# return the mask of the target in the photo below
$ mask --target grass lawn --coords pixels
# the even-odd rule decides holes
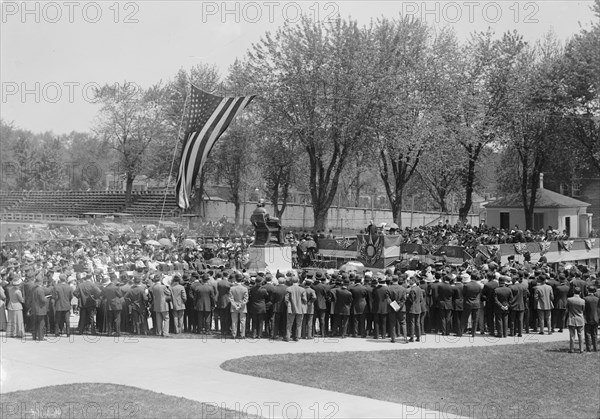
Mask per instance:
[[[81,383],[75,384],[50,386],[31,390],[6,393],[1,395],[0,419],[21,418],[148,418],[236,418],[240,418],[240,413],[231,410],[221,409],[216,405],[206,404],[180,397],[171,396],[128,386],[96,383]]]
[[[414,406],[471,417],[536,418],[600,418],[600,353],[568,354],[568,342],[549,343],[449,349],[428,349],[387,351],[273,355],[266,357],[246,357],[225,362],[220,366],[228,371]]]

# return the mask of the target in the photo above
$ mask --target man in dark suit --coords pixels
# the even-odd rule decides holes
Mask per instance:
[[[499,285],[494,290],[494,299],[496,327],[496,337],[502,338],[506,338],[508,333],[508,328],[509,308],[512,295],[512,291],[506,286],[509,278],[505,276],[501,276],[499,279]]]
[[[414,342],[416,334],[416,342],[420,341],[421,331],[421,326],[420,317],[422,309],[424,297],[424,290],[417,284],[417,280],[411,277],[410,282],[410,287],[408,291],[407,303],[408,323],[408,328],[409,342]]]
[[[253,286],[249,290],[248,311],[251,315],[252,331],[252,337],[255,339],[259,339],[263,336],[265,313],[266,315],[266,301],[269,297],[267,291],[263,286],[263,283],[257,279],[257,280]]]
[[[111,336],[113,332],[113,328],[116,336],[120,336],[122,301],[123,293],[117,285],[118,279],[115,274],[111,279],[110,283],[102,289],[102,296],[106,302],[107,316],[107,335]]]
[[[585,324],[584,328],[585,332],[585,339],[586,351],[590,352],[592,349],[595,353],[598,351],[597,346],[599,317],[598,313],[599,307],[599,298],[595,295],[597,290],[596,285],[588,285],[588,294],[584,299],[585,303],[584,314]]]
[[[494,291],[499,285],[499,283],[495,276],[494,272],[489,272],[487,276],[488,282],[484,285],[482,295],[482,304],[484,304],[484,314],[485,324],[487,328],[488,333],[492,336],[494,336],[495,315],[497,311],[494,299]]]
[[[268,273],[265,276],[265,280],[263,285],[263,289],[267,292],[267,297],[265,301],[265,333],[266,337],[272,336],[273,326],[273,308],[271,300],[273,292],[275,288],[275,284],[273,282],[272,274]]]
[[[478,321],[478,315],[481,304],[481,300],[482,288],[477,281],[472,281],[469,274],[463,273],[461,277],[463,284],[463,314],[461,322],[463,327],[463,334],[466,330],[469,317],[471,317],[471,336],[475,337]]]
[[[554,307],[555,313],[553,316],[554,327],[558,328],[558,332],[561,333],[565,327],[566,319],[566,306],[568,295],[571,289],[569,284],[564,274],[560,274],[559,279],[559,284],[556,288],[554,292]]]
[[[64,329],[65,333],[70,337],[70,319],[71,301],[73,297],[73,290],[66,282],[68,277],[64,274],[59,274],[59,283],[53,287],[52,297],[54,301],[55,317],[55,332],[56,336],[60,336]]]
[[[353,299],[352,294],[348,289],[350,282],[348,278],[342,280],[342,286],[338,288],[333,298],[332,303],[334,307],[337,323],[336,329],[343,339],[346,337]]]
[[[278,280],[278,285],[274,287],[271,296],[271,301],[273,312],[273,322],[271,338],[275,339],[279,336],[284,337],[286,332],[287,309],[285,302],[285,298],[287,291],[286,279],[281,276]]]
[[[355,337],[359,335],[364,338],[366,337],[365,312],[367,307],[368,291],[366,287],[362,283],[360,278],[356,276],[354,285],[350,286],[349,289],[353,298],[351,313],[353,319],[352,332],[352,336]]]
[[[441,272],[435,272],[434,277],[434,282],[429,283],[429,326],[431,333],[437,334],[442,330],[441,323],[442,323],[442,319],[440,315],[440,296],[439,298],[440,287],[442,286],[441,277]]]
[[[318,271],[315,276],[316,280],[313,286],[313,290],[315,291],[316,299],[314,307],[315,309],[315,323],[318,318],[319,326],[319,332],[321,335],[321,337],[325,337],[328,332],[328,328],[326,324],[327,302],[329,290],[329,286],[325,282],[325,277],[322,271]]]
[[[89,324],[92,336],[96,334],[95,315],[96,317],[96,301],[101,297],[101,291],[98,286],[91,281],[92,275],[87,273],[84,281],[80,283],[74,292],[74,295],[79,299],[80,311],[80,319],[78,329],[80,336]]]
[[[437,291],[439,314],[441,322],[441,327],[440,327],[442,335],[449,336],[452,325],[453,296],[453,290],[450,284],[451,277],[445,274],[442,278],[442,282],[439,283]]]
[[[33,340],[37,340],[40,341],[45,340],[45,320],[48,312],[49,302],[48,298],[51,294],[51,290],[43,286],[43,279],[40,277],[35,280],[30,303],[30,309],[33,320],[33,326],[32,330]]]
[[[463,329],[462,324],[463,302],[463,285],[459,277],[457,281],[454,277],[451,281],[453,294],[452,295],[453,310],[454,330],[457,336],[461,337]]]
[[[148,293],[146,287],[141,283],[142,279],[140,274],[136,274],[134,277],[134,282],[131,288],[124,296],[131,310],[131,315],[134,334],[147,334],[147,321],[146,304],[148,300]]]
[[[528,292],[527,288],[523,287],[519,280],[519,276],[512,276],[512,283],[509,287],[511,294],[511,298],[509,304],[509,320],[511,328],[510,333],[511,336],[515,336],[522,337],[522,333],[524,316],[524,311],[528,301]]]
[[[232,285],[231,281],[227,278],[223,277],[217,281],[216,285],[217,291],[216,304],[216,308],[219,312],[218,318],[220,319],[220,324],[219,326],[222,336],[226,336],[230,332],[231,326],[231,318],[230,307],[229,292]],[[204,324],[199,324],[199,327],[205,327]]]
[[[405,287],[399,283],[399,277],[396,275],[392,275],[392,283],[388,288],[390,299],[390,304],[394,302],[399,306],[397,312],[391,305],[388,305],[388,315],[389,331],[392,343],[396,342],[396,336],[402,334],[404,343],[407,343],[406,316],[406,307],[407,291]]]
[[[388,305],[390,301],[389,291],[384,278],[380,277],[378,280],[378,285],[373,291],[373,311],[374,333],[374,339],[379,339],[380,334],[384,338],[386,337],[387,327],[387,323]]]
[[[202,276],[202,281],[192,284],[192,298],[194,302],[194,308],[197,314],[198,333],[208,333],[210,330],[210,325],[209,321],[210,317],[210,313],[217,304],[217,295],[213,286],[209,282],[209,275],[205,272]]]

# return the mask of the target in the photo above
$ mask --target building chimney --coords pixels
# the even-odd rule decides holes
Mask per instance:
[[[544,174],[542,173],[540,173],[539,178],[539,189],[543,189],[544,187]]]

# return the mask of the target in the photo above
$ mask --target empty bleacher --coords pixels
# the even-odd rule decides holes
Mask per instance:
[[[164,202],[164,215],[168,216],[173,215],[177,212],[177,203],[174,193],[167,194],[166,199],[164,193],[150,192],[133,192],[132,197],[132,202],[128,207],[125,203],[125,193],[121,191],[28,191],[22,192],[0,191],[0,211],[6,213],[34,213],[57,214],[79,217],[83,214],[91,212],[108,213],[128,213],[138,217],[160,217]]]

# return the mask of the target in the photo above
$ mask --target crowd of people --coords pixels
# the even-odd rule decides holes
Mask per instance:
[[[384,272],[361,270],[343,272],[336,270],[269,272],[264,269],[248,272],[233,263],[209,267],[198,249],[177,247],[162,249],[130,242],[99,243],[92,247],[80,242],[52,251],[42,245],[26,246],[20,262],[12,256],[15,249],[5,245],[3,251],[0,326],[9,336],[22,337],[28,332],[37,340],[45,339],[46,333],[71,335],[69,320],[72,312],[80,314],[76,333],[117,335],[122,333],[168,335],[181,333],[214,334],[227,338],[281,339],[285,341],[323,337],[388,339],[405,343],[417,341],[425,334],[457,335],[482,333],[502,338],[533,332],[548,333],[571,331],[571,350],[579,332],[579,351],[583,350],[581,336],[585,336],[586,350],[597,350],[599,280],[586,266],[560,265],[553,270],[545,262],[500,264],[498,258],[485,260],[479,266],[472,263],[456,266],[443,263],[409,265],[401,260]],[[447,234],[468,238],[471,228],[440,226],[406,234],[432,241]],[[300,238],[300,242],[312,239],[307,235]]]

